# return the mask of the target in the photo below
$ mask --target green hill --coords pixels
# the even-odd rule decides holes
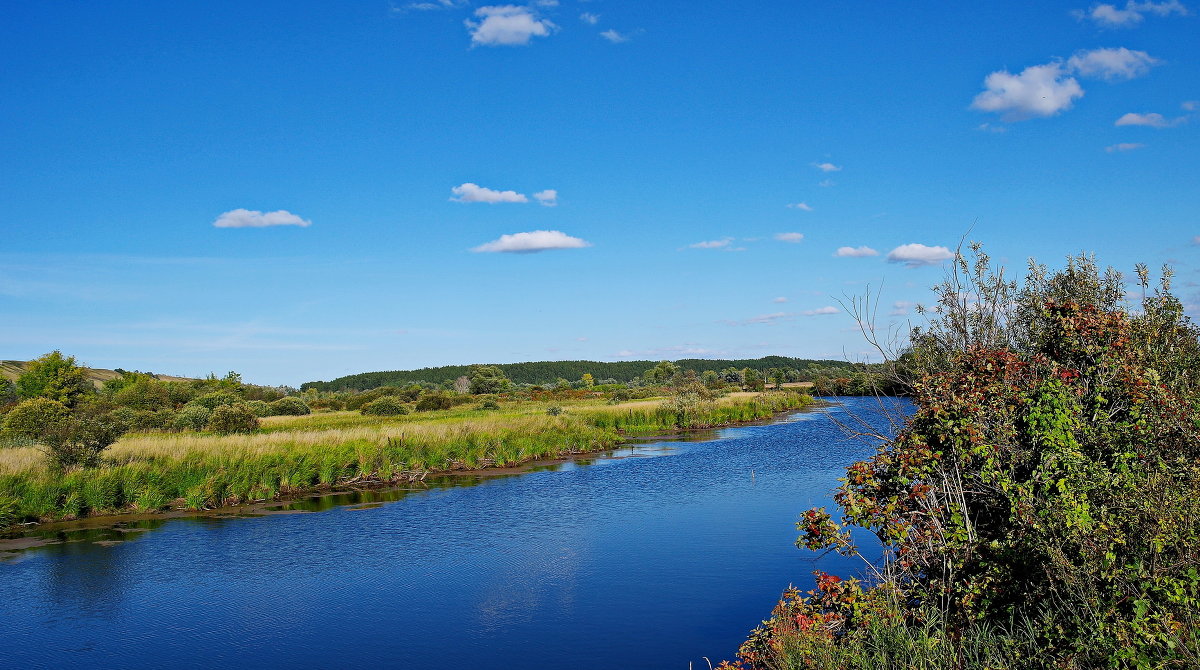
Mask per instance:
[[[550,361],[497,364],[513,382],[521,384],[549,384],[560,378],[572,381],[580,379],[584,373],[589,373],[597,380],[614,379],[623,383],[641,376],[645,371],[654,367],[658,361],[644,360],[605,362],[578,360],[574,361]],[[330,381],[314,381],[303,384],[301,388],[325,391],[366,390],[383,386],[399,386],[422,382],[441,383],[469,373],[470,365],[452,365],[411,370],[368,372],[340,377]],[[749,368],[761,371],[773,368],[791,368],[800,372],[800,380],[809,381],[819,373],[850,369],[853,365],[845,361],[804,359],[779,356],[769,356],[757,359],[726,360],[718,359],[681,359],[674,362],[682,368],[702,373],[707,370],[720,371],[731,367],[740,369]]]
[[[0,360],[0,377],[12,381],[17,379],[25,370],[29,362],[13,360]],[[87,377],[94,385],[98,387],[107,381],[121,377],[121,372],[117,370],[90,368],[85,368],[87,372]],[[163,381],[191,381],[191,378],[180,377],[167,375],[153,375]]]

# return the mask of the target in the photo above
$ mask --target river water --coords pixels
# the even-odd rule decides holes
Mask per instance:
[[[861,572],[862,565],[835,555],[820,557],[794,547],[796,516],[810,506],[826,504],[846,465],[873,452],[873,444],[846,438],[833,420],[849,411],[885,426],[874,398],[840,398],[828,410],[796,413],[767,424],[724,429],[673,440],[645,442],[603,456],[505,476],[455,477],[422,489],[321,498],[285,506],[300,513],[243,518],[202,518],[130,523],[127,528],[66,535],[69,541],[12,554],[0,562],[0,668],[325,668],[363,666],[444,668],[707,668],[704,658],[727,659],[790,583],[809,589],[815,568],[848,576]]]

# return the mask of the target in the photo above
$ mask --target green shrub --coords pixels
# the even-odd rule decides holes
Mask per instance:
[[[254,400],[244,403],[256,417],[264,417],[271,416],[275,414],[272,410],[271,406],[268,402],[261,400]]]
[[[270,403],[271,412],[275,415],[296,416],[307,415],[312,412],[308,405],[298,398],[294,397],[284,397]]]
[[[232,392],[224,391],[215,391],[200,396],[191,401],[192,404],[199,405],[211,410],[223,405],[231,405],[241,402],[240,397]]]
[[[61,402],[40,397],[23,401],[17,405],[5,416],[3,425],[5,433],[35,441],[39,441],[47,429],[66,420],[70,413],[67,407]]]
[[[479,405],[479,409],[484,410],[499,410],[500,406],[496,400],[492,399],[486,399]]]
[[[384,396],[374,400],[362,407],[361,413],[365,415],[380,416],[401,415],[408,414],[409,410],[408,406],[395,396]]]
[[[432,392],[424,395],[416,402],[416,409],[419,411],[428,411],[450,409],[456,404],[449,395],[441,392]]]
[[[242,433],[251,433],[259,428],[259,421],[250,408],[242,403],[232,405],[220,405],[213,409],[206,425],[207,430],[221,434]]]
[[[550,416],[558,416],[563,413],[563,409],[561,406],[554,405],[547,407],[546,414]]]
[[[187,404],[175,416],[170,425],[177,430],[192,430],[197,431],[204,430],[209,420],[212,410],[202,405],[196,404]]]

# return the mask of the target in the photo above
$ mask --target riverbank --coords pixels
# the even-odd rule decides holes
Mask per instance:
[[[558,414],[548,403],[524,402],[504,403],[500,410],[461,409],[391,417],[368,417],[348,411],[268,419],[257,434],[227,436],[180,433],[149,433],[127,436],[108,451],[101,467],[61,472],[51,471],[36,448],[0,450],[0,529],[34,523],[167,510],[204,510],[372,486],[394,486],[442,473],[516,466],[526,462],[610,449],[629,437],[688,429],[721,427],[759,420],[813,403],[812,397],[787,391],[758,394],[735,393],[682,416],[654,400],[607,405],[593,400],[558,402]]]

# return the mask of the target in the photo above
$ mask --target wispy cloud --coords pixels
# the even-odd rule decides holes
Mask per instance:
[[[837,257],[872,257],[880,255],[878,251],[866,245],[857,247],[844,246],[837,249],[834,255]]]
[[[894,263],[904,263],[909,269],[928,265],[935,265],[954,258],[954,254],[947,248],[943,246],[929,246],[918,243],[911,243],[897,247],[888,253],[887,260]]]
[[[803,233],[793,232],[782,232],[774,235],[773,238],[778,241],[789,243],[799,243],[803,241],[804,237]]]
[[[1181,108],[1187,111],[1196,111],[1200,110],[1200,101],[1186,101],[1181,104]]]
[[[830,315],[840,313],[840,310],[836,307],[828,306],[818,308],[804,311],[800,313],[805,316],[811,316]]]
[[[889,316],[904,316],[909,314],[909,310],[916,307],[917,303],[901,300],[894,302],[891,311],[889,312]]]
[[[796,316],[794,313],[784,312],[776,312],[774,313],[766,314],[755,316],[740,320],[726,320],[721,322],[727,325],[736,326],[753,325],[757,324],[764,325],[770,325],[780,321],[790,319]]]
[[[1144,114],[1134,113],[1127,113],[1120,117],[1114,124],[1116,126],[1145,126],[1160,129],[1176,126],[1186,122],[1188,117],[1178,117],[1174,119],[1167,119],[1162,114],[1156,113],[1148,113]]]
[[[599,21],[599,15],[589,12],[584,12],[579,15],[580,20],[591,25],[596,25]]]
[[[781,296],[773,299],[772,302],[775,303],[780,304],[789,302],[789,298]]]
[[[470,250],[477,253],[513,253],[524,254],[535,253],[548,250],[579,248],[588,247],[592,245],[585,240],[567,235],[559,231],[538,230],[534,231],[503,235],[496,240],[475,247]]]
[[[484,187],[469,182],[452,188],[452,193],[458,197],[453,197],[449,200],[465,203],[486,203],[490,204],[505,203],[525,203],[529,201],[525,195],[512,190],[499,191]]]
[[[829,162],[824,162],[818,163],[814,162],[812,166],[824,172],[834,172],[841,171],[843,168],[842,167]]]
[[[557,200],[558,194],[556,189],[547,189],[545,190],[534,193],[533,196],[542,206],[553,207],[557,205]]]
[[[831,179],[825,179],[818,183],[818,186],[825,188],[828,188],[836,185],[835,181]]]
[[[1106,152],[1111,153],[1126,152],[1144,148],[1146,145],[1142,143],[1119,143],[1105,147]]]
[[[786,205],[789,208],[798,209],[804,211],[813,211],[813,208],[805,202],[799,202],[797,203],[790,203]]]
[[[402,6],[394,6],[390,9],[393,12],[401,13],[407,11],[426,11],[451,9],[465,5],[465,0],[425,0],[421,1],[408,3]]]
[[[612,43],[622,43],[630,40],[631,36],[627,34],[623,34],[613,29],[608,29],[600,33],[600,36]]]
[[[481,21],[474,21],[469,19],[464,22],[471,36],[471,45],[494,46],[520,46],[529,44],[534,37],[546,37],[558,27],[550,21],[539,17],[532,8],[525,6],[509,5],[481,6],[474,13]]]
[[[1081,19],[1089,19],[1102,27],[1109,28],[1126,28],[1136,26],[1144,20],[1144,15],[1149,14],[1165,17],[1173,14],[1188,15],[1188,9],[1177,0],[1169,0],[1162,2],[1138,2],[1134,0],[1129,0],[1122,9],[1113,4],[1105,3],[1097,4],[1086,11],[1077,10],[1074,14]]]
[[[726,237],[717,240],[703,241],[688,245],[689,248],[700,249],[721,249],[728,248],[734,238],[730,237]]]
[[[1075,100],[1084,96],[1084,90],[1075,77],[1096,78],[1112,82],[1130,79],[1143,75],[1160,61],[1141,51],[1135,51],[1121,47],[1078,52],[1065,62],[1056,60],[1046,64],[1027,67],[1017,75],[1006,70],[993,72],[985,77],[984,90],[975,97],[971,105],[973,109],[1001,114],[1004,121],[1017,121],[1056,115],[1071,108]]]
[[[212,225],[219,228],[243,228],[250,227],[254,228],[278,226],[288,226],[309,227],[312,222],[302,218],[285,210],[266,212],[239,208],[219,215]]]

